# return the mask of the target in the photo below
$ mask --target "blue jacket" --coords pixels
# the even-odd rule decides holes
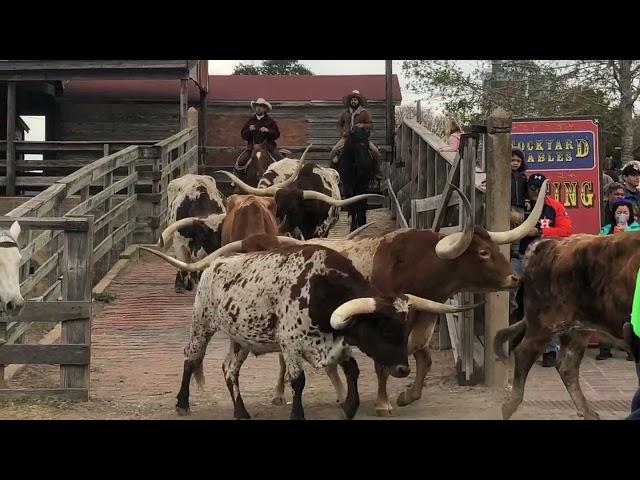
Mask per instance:
[[[630,224],[629,224],[625,227],[625,231],[640,231],[640,224],[638,224],[638,222],[634,220],[635,221]],[[613,225],[612,224],[608,224],[604,226],[603,226],[600,231],[600,235],[608,235],[611,230],[613,229]]]

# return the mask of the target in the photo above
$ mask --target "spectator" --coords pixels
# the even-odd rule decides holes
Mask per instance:
[[[625,197],[632,203],[635,216],[639,216],[640,200],[640,190],[638,190],[640,183],[640,162],[636,161],[630,161],[622,168],[622,177],[624,185],[624,189]]]
[[[545,202],[539,222],[529,235],[521,240],[519,251],[520,255],[524,255],[528,246],[537,238],[541,237],[563,237],[570,236],[573,232],[572,221],[563,205],[554,198],[543,191],[545,198]],[[535,173],[528,178],[527,187],[527,200],[525,203],[525,218],[527,217],[540,193],[540,188],[546,179],[544,175]],[[554,366],[557,358],[557,354],[559,347],[559,340],[556,334],[545,348],[543,355],[543,367],[549,367]],[[521,287],[522,295],[526,294]]]
[[[459,147],[461,138],[462,132],[459,121],[451,114],[447,112],[446,118],[446,122],[445,133],[448,137],[448,143],[437,148],[442,152],[458,152]]]
[[[640,225],[635,219],[632,204],[627,198],[617,199],[613,204],[611,211],[612,211],[613,221],[605,225],[601,228],[600,235],[604,235],[617,234],[626,231],[640,231]]]
[[[613,224],[615,221],[613,217],[613,206],[616,201],[624,198],[624,187],[621,183],[613,182],[608,185],[604,188],[604,192],[605,196],[603,217],[602,226],[603,227],[608,224]]]
[[[510,216],[512,229],[522,222],[524,215],[524,209],[527,192],[527,178],[524,172],[526,169],[526,165],[524,161],[524,153],[518,149],[512,149],[511,160],[510,164],[511,170],[511,209]],[[519,252],[519,242],[515,242],[511,244],[510,258],[511,266],[520,278],[523,274],[522,258]],[[509,291],[510,311],[510,324],[514,323],[520,319],[516,314],[518,310],[517,294],[517,290],[513,289]]]
[[[626,416],[626,420],[640,420],[640,388],[638,388],[632,400],[631,407],[631,413],[627,418]]]

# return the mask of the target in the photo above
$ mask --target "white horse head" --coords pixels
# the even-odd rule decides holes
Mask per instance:
[[[19,269],[21,257],[20,251],[17,243],[21,230],[17,221],[12,224],[9,231],[0,229],[0,314],[7,313],[10,315],[16,315],[25,303],[20,291],[20,284]]]

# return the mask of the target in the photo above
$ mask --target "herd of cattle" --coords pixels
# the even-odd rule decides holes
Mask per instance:
[[[308,147],[300,160],[287,158],[270,164],[253,186],[227,171],[239,192],[224,199],[212,177],[190,174],[173,180],[169,186],[169,225],[158,239],[158,248],[144,248],[177,268],[175,292],[191,290],[197,285],[189,343],[185,350],[184,370],[176,408],[180,414],[189,413],[189,389],[192,376],[200,384],[203,380],[203,361],[209,340],[220,329],[230,338],[229,351],[223,364],[224,377],[232,398],[235,418],[249,418],[239,388],[239,371],[248,354],[280,353],[280,370],[273,403],[283,405],[285,377],[293,390],[291,419],[303,419],[302,394],[305,384],[303,361],[326,371],[347,418],[353,418],[359,406],[358,366],[352,354],[353,346],[374,360],[378,380],[377,415],[388,416],[393,412],[386,386],[388,376],[405,377],[410,373],[408,354],[416,360],[415,381],[396,398],[397,406],[406,406],[421,398],[424,382],[432,363],[428,346],[439,314],[463,312],[478,305],[461,307],[444,303],[458,292],[492,292],[513,289],[523,280],[527,293],[525,319],[497,333],[493,348],[504,359],[504,345],[508,340],[515,354],[515,375],[512,396],[503,407],[503,418],[509,418],[521,404],[527,373],[553,333],[560,333],[561,347],[557,368],[579,412],[586,418],[598,418],[582,394],[578,379],[580,363],[591,331],[603,332],[615,344],[631,352],[623,333],[629,317],[636,273],[640,267],[640,237],[631,232],[602,238],[583,234],[560,240],[545,239],[529,247],[525,277],[520,280],[498,247],[525,237],[539,219],[545,199],[541,194],[531,214],[523,224],[506,232],[491,232],[474,224],[468,199],[459,191],[466,216],[462,232],[446,235],[428,230],[400,229],[377,235],[360,234],[361,228],[342,239],[327,239],[328,233],[338,220],[341,207],[375,196],[370,194],[342,199],[337,171],[304,162]],[[14,314],[22,304],[17,275],[20,256],[16,241],[21,228],[16,224],[8,231],[0,232],[0,291],[2,309]],[[621,272],[614,288],[606,272]],[[164,253],[173,241],[175,258]],[[338,371],[338,364],[346,377],[346,391]]]

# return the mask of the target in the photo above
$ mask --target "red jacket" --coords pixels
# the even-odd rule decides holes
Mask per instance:
[[[566,237],[573,234],[573,228],[571,218],[563,205],[554,198],[547,195],[545,198],[545,207],[540,219],[540,230],[543,237]],[[553,214],[549,216],[549,207],[553,210]],[[545,226],[545,224],[549,224],[549,226]]]
[[[251,148],[255,143],[259,144],[266,140],[272,147],[276,146],[275,140],[279,138],[280,136],[279,128],[274,120],[266,114],[259,121],[255,114],[254,114],[244,125],[241,131],[242,138],[248,142],[248,147]],[[260,128],[264,127],[268,128],[269,132],[260,132]],[[250,125],[255,125],[255,130],[253,131],[249,130]]]

